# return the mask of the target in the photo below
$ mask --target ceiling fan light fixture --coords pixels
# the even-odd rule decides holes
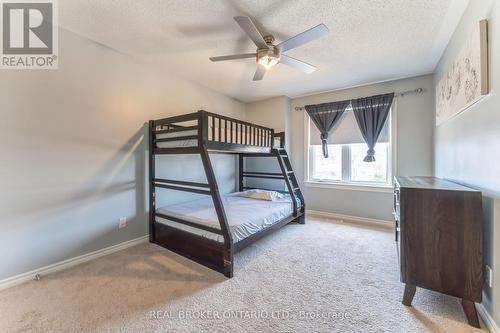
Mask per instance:
[[[329,30],[324,24],[320,24],[282,42],[277,45],[274,44],[275,38],[271,35],[262,35],[251,18],[244,16],[235,16],[234,19],[240,27],[254,43],[257,47],[257,52],[214,57],[208,58],[214,62],[239,59],[254,58],[258,64],[252,81],[258,81],[262,80],[267,70],[281,63],[299,70],[305,73],[309,74],[315,71],[316,67],[302,61],[286,55],[287,54],[280,55],[285,52],[310,42],[328,34]]]
[[[257,52],[257,62],[261,65],[265,67],[267,69],[269,69],[278,64],[280,60],[280,55],[278,49],[273,46],[274,45],[269,45],[269,48],[263,49],[259,49]]]
[[[271,55],[266,55],[264,56],[263,56],[258,59],[258,63],[263,66],[267,69],[269,69],[278,64],[280,59],[281,58]]]

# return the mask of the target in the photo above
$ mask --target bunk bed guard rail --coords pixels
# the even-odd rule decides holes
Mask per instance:
[[[165,154],[194,153],[198,152],[198,148],[204,145],[210,150],[268,152],[272,149],[275,136],[273,129],[232,118],[201,110],[197,112],[153,121],[154,146],[155,154]]]

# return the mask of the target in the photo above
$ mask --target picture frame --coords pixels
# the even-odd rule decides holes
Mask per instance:
[[[448,69],[439,80],[436,89],[436,126],[439,126],[464,111],[477,102],[489,93],[488,45],[488,24],[487,20],[482,20],[477,24]]]

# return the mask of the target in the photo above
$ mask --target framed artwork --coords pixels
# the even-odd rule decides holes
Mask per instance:
[[[465,110],[489,93],[488,73],[488,33],[487,20],[482,20],[476,26],[451,65],[439,80],[436,89],[436,127]]]

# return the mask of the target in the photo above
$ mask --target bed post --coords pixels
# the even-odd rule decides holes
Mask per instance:
[[[155,165],[156,157],[154,153],[155,142],[154,141],[154,130],[155,126],[153,120],[150,120],[148,128],[149,138],[149,201],[149,241],[154,244],[155,240],[155,222],[156,200],[156,196],[154,180],[155,178]]]
[[[238,187],[238,191],[243,191],[244,185],[243,181],[244,163],[244,155],[240,154],[238,154],[239,164],[238,172],[239,174]]]
[[[212,199],[224,238],[224,255],[223,259],[224,275],[229,278],[233,278],[233,242],[232,237],[227,219],[219,191],[217,181],[212,166],[208,152],[206,148],[206,143],[208,136],[205,132],[208,128],[208,114],[204,111],[199,111],[199,126],[202,130],[199,134],[200,155],[204,168]]]

